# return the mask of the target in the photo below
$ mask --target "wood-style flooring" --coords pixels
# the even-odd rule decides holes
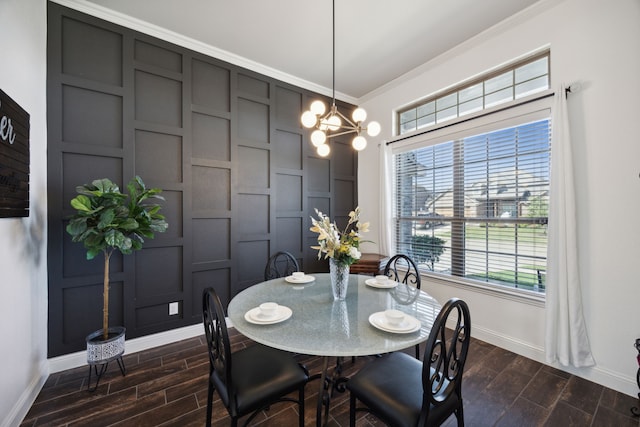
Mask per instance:
[[[111,363],[96,392],[87,392],[87,366],[51,374],[20,427],[35,426],[171,426],[180,427],[205,425],[208,366],[205,340],[202,336],[124,356],[127,372],[123,378],[116,363]],[[639,426],[639,420],[631,416],[630,408],[639,404],[637,399],[555,369],[478,340],[472,340],[463,383],[465,422],[466,426],[613,426]],[[297,426],[297,407],[287,402],[273,406],[255,419],[251,425],[272,426]],[[348,392],[333,397],[329,422],[329,426],[348,426]],[[314,426],[318,381],[307,384],[305,415],[307,426]],[[214,404],[214,426],[229,426],[229,417],[218,399]],[[321,358],[307,356],[297,356],[313,374],[321,370]],[[350,375],[371,359],[359,356],[354,363],[346,360],[343,374]],[[234,350],[251,345],[251,341],[230,328]],[[359,427],[383,425],[372,416],[361,414],[357,423]],[[444,425],[456,426],[455,418],[451,417]]]

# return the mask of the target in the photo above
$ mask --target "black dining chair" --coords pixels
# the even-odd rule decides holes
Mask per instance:
[[[386,265],[385,264],[384,274],[396,281],[414,286],[419,289],[421,285],[421,278],[416,264],[410,257],[404,254],[397,254],[390,258]]]
[[[414,286],[415,288],[420,289],[421,285],[421,277],[416,264],[410,257],[404,254],[397,254],[390,258],[385,267],[383,274],[398,282],[399,282]],[[420,359],[420,345],[415,345],[415,355],[416,359]]]
[[[213,288],[207,288],[203,293],[203,319],[210,364],[207,406],[206,427],[211,426],[214,389],[218,393],[231,418],[231,425],[235,427],[240,417],[251,414],[244,424],[246,426],[260,411],[277,402],[291,401],[298,404],[300,426],[304,426],[304,389],[309,377],[305,368],[297,363],[291,354],[259,344],[255,344],[232,354],[223,306]],[[297,400],[287,396],[295,391],[299,392]]]
[[[464,426],[462,383],[463,371],[469,347],[471,327],[469,308],[464,301],[455,298],[448,301],[438,314],[427,341],[424,358],[422,362],[403,352],[390,353],[374,360],[366,365],[348,381],[347,386],[350,392],[350,425],[355,427],[356,411],[368,411],[388,425],[396,427],[413,426],[438,426],[454,414],[457,420],[458,426]],[[454,330],[446,328],[447,319],[454,313],[457,317]],[[366,407],[357,407],[357,401],[361,402]]]
[[[264,279],[265,281],[281,277],[289,276],[294,272],[299,271],[299,266],[296,259],[292,254],[286,251],[280,251],[270,257],[266,265],[264,273]]]

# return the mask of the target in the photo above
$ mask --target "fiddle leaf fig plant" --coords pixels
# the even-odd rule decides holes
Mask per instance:
[[[161,206],[153,202],[153,199],[165,200],[160,194],[162,190],[155,188],[148,189],[140,177],[136,176],[127,186],[128,194],[121,193],[119,187],[107,178],[95,180],[91,183],[76,187],[77,196],[69,202],[76,211],[65,230],[71,235],[73,242],[82,242],[86,250],[86,257],[89,261],[101,253],[104,257],[103,298],[103,336],[106,341],[108,334],[109,286],[109,260],[115,249],[126,255],[142,248],[145,238],[154,238],[156,232],[165,232],[168,226],[163,215],[159,213]]]

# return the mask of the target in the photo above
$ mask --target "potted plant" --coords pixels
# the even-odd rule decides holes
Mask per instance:
[[[160,194],[162,189],[148,189],[140,177],[136,176],[127,186],[128,194],[121,193],[119,187],[107,178],[95,180],[91,183],[76,187],[77,196],[69,202],[76,212],[71,218],[65,230],[72,236],[72,242],[82,242],[87,251],[86,258],[90,260],[102,253],[104,257],[103,296],[103,328],[87,336],[87,360],[90,365],[105,364],[112,360],[117,359],[124,376],[124,366],[121,362],[121,356],[124,352],[124,327],[109,328],[109,267],[111,255],[117,250],[124,254],[129,254],[142,248],[145,238],[153,238],[156,232],[165,232],[168,226],[160,212],[161,206],[151,202],[151,198],[165,200]]]

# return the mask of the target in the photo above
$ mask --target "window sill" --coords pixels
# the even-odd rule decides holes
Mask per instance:
[[[504,299],[543,308],[545,307],[546,298],[545,294],[538,293],[524,290],[514,290],[497,285],[460,278],[447,277],[437,274],[425,272],[421,272],[421,277],[439,285],[452,286],[461,289],[468,290],[498,298]]]

